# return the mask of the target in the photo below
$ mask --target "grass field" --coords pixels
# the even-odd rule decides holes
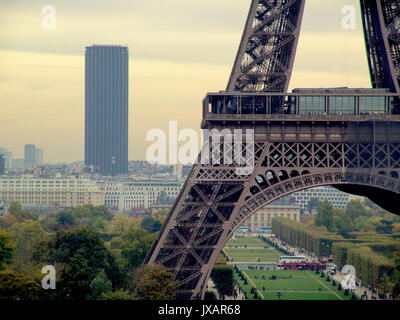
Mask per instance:
[[[235,273],[237,280],[249,299],[254,299],[254,294],[250,293],[253,286],[257,289],[257,293],[260,298],[268,300],[278,300],[277,292],[281,291],[281,300],[347,300],[351,299],[351,295],[347,296],[344,295],[344,290],[339,291],[337,286],[332,286],[332,281],[327,282],[325,278],[320,278],[320,275],[312,271],[285,271],[281,270],[275,271],[248,270],[242,272],[247,281],[247,285],[239,278],[236,272]],[[278,280],[268,280],[273,275],[277,276]],[[293,278],[287,279],[279,279],[279,277],[283,277],[287,278],[291,276]],[[261,279],[264,275],[265,280]]]
[[[265,243],[261,240],[257,238],[239,238],[235,239],[229,239],[225,246],[226,248],[238,246],[236,247],[245,247],[243,246],[252,247],[263,247],[267,245],[266,243]]]
[[[260,262],[276,262],[280,253],[272,248],[264,249],[266,248],[254,249],[237,249],[225,248],[224,250],[228,257],[234,261],[232,262],[258,262],[258,258]]]

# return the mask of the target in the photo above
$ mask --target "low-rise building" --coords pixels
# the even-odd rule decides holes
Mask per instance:
[[[10,203],[17,200],[23,207],[30,207],[51,206],[68,208],[86,204],[96,205],[104,205],[104,196],[102,191],[95,181],[83,177],[67,176],[69,177],[41,178],[25,176],[19,177],[4,177],[0,178],[0,196],[3,201]]]
[[[247,228],[253,233],[257,233],[259,229],[266,229],[271,228],[271,222],[274,217],[282,217],[298,221],[300,221],[300,212],[301,208],[297,205],[291,206],[293,205],[267,205],[254,214],[245,221],[241,226]]]
[[[151,208],[154,203],[158,203],[163,196],[175,199],[179,193],[183,182],[179,180],[174,181],[162,180],[158,181],[148,180],[140,180],[138,181],[127,181],[123,182],[113,181],[107,181],[99,182],[100,189],[104,192],[104,205],[108,208],[125,212],[129,212],[133,210],[142,208],[147,209]]]
[[[308,203],[313,197],[321,201],[327,199],[332,205],[334,207],[338,209],[345,209],[349,200],[350,202],[349,194],[346,193],[329,186],[322,186],[324,187],[319,187],[308,189],[293,193],[293,194],[289,196],[295,198],[295,204],[299,206],[303,209],[307,208]]]

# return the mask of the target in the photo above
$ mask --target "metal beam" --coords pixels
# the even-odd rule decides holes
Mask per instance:
[[[393,92],[400,93],[400,45],[399,41],[400,37],[400,3],[396,0],[360,0],[364,32],[368,61],[373,88],[389,88]]]
[[[232,72],[227,87],[227,91],[273,92],[286,92],[288,88],[294,62],[304,8],[305,0],[277,0],[273,1],[261,0],[253,0],[250,9],[241,41]]]

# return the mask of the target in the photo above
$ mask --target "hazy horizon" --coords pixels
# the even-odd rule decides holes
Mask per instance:
[[[5,0],[0,3],[0,103],[1,107],[0,128],[0,147],[4,147],[13,153],[13,158],[24,158],[24,144],[33,144],[44,149],[45,162],[54,163],[82,161],[84,156],[84,47],[95,44],[129,46],[129,160],[144,160],[146,149],[151,143],[145,141],[146,132],[154,127],[167,131],[169,121],[178,120],[178,129],[192,128],[200,132],[201,112],[201,103],[206,93],[225,90],[237,51],[251,0],[227,0],[194,2],[179,0],[121,1],[89,0],[84,2],[74,0],[45,2],[34,0],[13,1]],[[307,0],[306,7],[290,89],[298,87],[371,87],[367,62],[358,1],[352,0],[327,1],[319,0]],[[342,15],[341,10],[344,5],[354,5],[357,11],[357,24],[355,30],[344,30],[341,25]],[[50,3],[56,10],[56,30],[46,30],[42,28],[42,7]]]

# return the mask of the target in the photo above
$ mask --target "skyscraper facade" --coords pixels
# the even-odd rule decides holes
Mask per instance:
[[[128,48],[123,46],[94,45],[86,48],[85,57],[85,165],[88,170],[94,170],[104,175],[111,176],[128,173]]]
[[[36,148],[35,159],[36,161],[37,162],[35,163],[40,165],[44,163],[44,153],[42,148]]]
[[[4,175],[5,173],[5,156],[2,154],[0,154],[0,175]]]
[[[24,154],[25,166],[29,167],[31,165],[36,164],[36,146],[32,144],[26,144],[24,147]]]
[[[11,169],[12,165],[12,160],[13,156],[12,152],[8,151],[6,148],[2,147],[0,147],[0,155],[3,155],[5,159],[5,168],[7,169]]]

